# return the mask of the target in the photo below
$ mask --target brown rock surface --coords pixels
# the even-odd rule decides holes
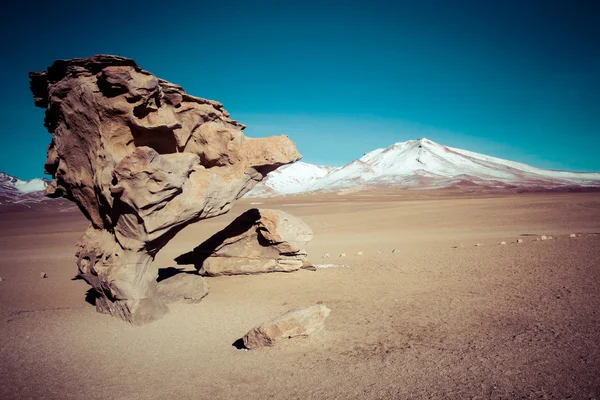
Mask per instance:
[[[200,274],[208,276],[248,274],[270,272],[288,272],[298,270],[306,264],[306,254],[305,246],[313,237],[313,232],[301,219],[280,210],[268,209],[250,209],[239,216],[232,223],[197,247],[191,252],[183,255],[175,259],[180,263],[194,263],[199,270]]]
[[[287,312],[275,319],[257,326],[248,332],[242,339],[245,347],[249,350],[267,346],[273,346],[278,340],[301,336],[307,336],[321,331],[324,327],[324,321],[328,316],[331,310],[322,304],[319,304],[308,308],[291,310]]]
[[[148,322],[159,317],[167,311],[163,301],[156,295],[157,269],[151,265],[155,255],[174,235],[189,223],[226,213],[233,204],[269,172],[301,157],[287,136],[253,139],[243,136],[244,125],[231,119],[221,103],[188,95],[181,87],[160,79],[139,67],[133,60],[116,56],[99,55],[84,59],[58,60],[46,71],[30,73],[31,88],[36,106],[46,108],[45,126],[52,135],[44,170],[55,178],[46,190],[47,196],[65,198],[75,202],[92,224],[78,244],[78,273],[100,294],[97,310],[117,316],[136,324]]]
[[[209,288],[204,278],[196,274],[182,273],[178,274],[158,282],[158,296],[168,303],[178,301],[182,301],[188,303],[197,303],[208,294]]]

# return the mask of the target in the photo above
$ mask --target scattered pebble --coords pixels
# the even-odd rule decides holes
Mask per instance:
[[[575,238],[576,236],[576,234],[572,233],[568,236],[571,238]]]
[[[5,280],[4,279],[4,278],[0,277],[0,282]]]
[[[47,278],[47,274],[45,272],[41,272],[40,274],[40,278],[45,279],[43,278]]]
[[[364,254],[362,253],[364,252],[357,252],[357,256],[358,254],[359,256]]]
[[[540,238],[536,238],[536,241],[540,241]]]
[[[323,254],[322,258],[329,258],[330,256],[330,254],[328,253],[324,253],[326,254]]]
[[[543,240],[547,240],[547,236],[546,235],[542,235],[540,238],[540,240],[545,241]]]
[[[504,241],[501,241],[500,244],[501,245],[505,245],[508,244]]]
[[[516,243],[523,243],[523,240],[521,239],[517,239]]]
[[[547,238],[548,240],[552,240],[554,238],[552,236],[548,236]]]
[[[377,251],[377,254],[381,254],[381,251]]]
[[[480,247],[483,245],[480,243],[475,244],[476,247]]]
[[[313,266],[316,268],[331,268],[344,267],[348,267],[347,265],[335,264],[314,264]]]
[[[338,256],[341,257],[346,257],[346,253],[342,253]]]
[[[400,251],[398,249],[394,249],[393,248],[392,253],[397,253]]]

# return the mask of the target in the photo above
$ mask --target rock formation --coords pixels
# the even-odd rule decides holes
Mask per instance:
[[[232,223],[197,247],[191,252],[178,257],[176,261],[182,264],[195,264],[201,275],[210,276],[247,274],[271,272],[288,272],[297,270],[307,265],[305,245],[313,238],[313,232],[301,219],[279,210],[263,209],[250,209],[239,216]]]
[[[156,294],[157,269],[151,265],[155,255],[177,232],[190,223],[228,212],[235,200],[246,193],[269,172],[301,158],[293,143],[285,136],[256,139],[246,138],[242,132],[245,126],[229,118],[221,103],[189,95],[181,87],[160,79],[139,67],[133,60],[116,56],[99,55],[84,59],[58,60],[44,72],[30,73],[30,86],[36,106],[46,108],[45,126],[52,135],[44,170],[54,178],[45,191],[47,196],[65,198],[75,202],[91,223],[78,245],[77,251],[79,274],[98,292],[97,309],[136,324],[152,321],[167,311],[164,301]]]
[[[301,336],[307,336],[321,331],[324,327],[324,321],[328,316],[331,310],[322,304],[319,304],[308,308],[291,310],[271,321],[262,324],[250,330],[242,339],[244,346],[249,350],[267,346],[273,346],[278,340]]]

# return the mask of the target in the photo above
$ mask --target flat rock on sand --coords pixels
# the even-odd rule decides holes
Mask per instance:
[[[164,280],[158,282],[157,289],[159,297],[167,303],[182,301],[189,303],[197,303],[209,293],[209,287],[204,278],[196,274],[180,273]]]
[[[320,331],[324,326],[324,322],[331,310],[324,305],[320,304],[308,308],[291,310],[277,318],[269,322],[264,323],[250,330],[242,339],[245,347],[248,349],[254,349],[267,346],[273,346],[278,340],[300,336],[307,336]]]

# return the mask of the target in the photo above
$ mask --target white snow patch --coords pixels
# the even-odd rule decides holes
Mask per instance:
[[[47,185],[45,181],[39,178],[36,178],[28,181],[24,181],[17,179],[13,186],[23,193],[30,193],[40,191],[44,191]]]

